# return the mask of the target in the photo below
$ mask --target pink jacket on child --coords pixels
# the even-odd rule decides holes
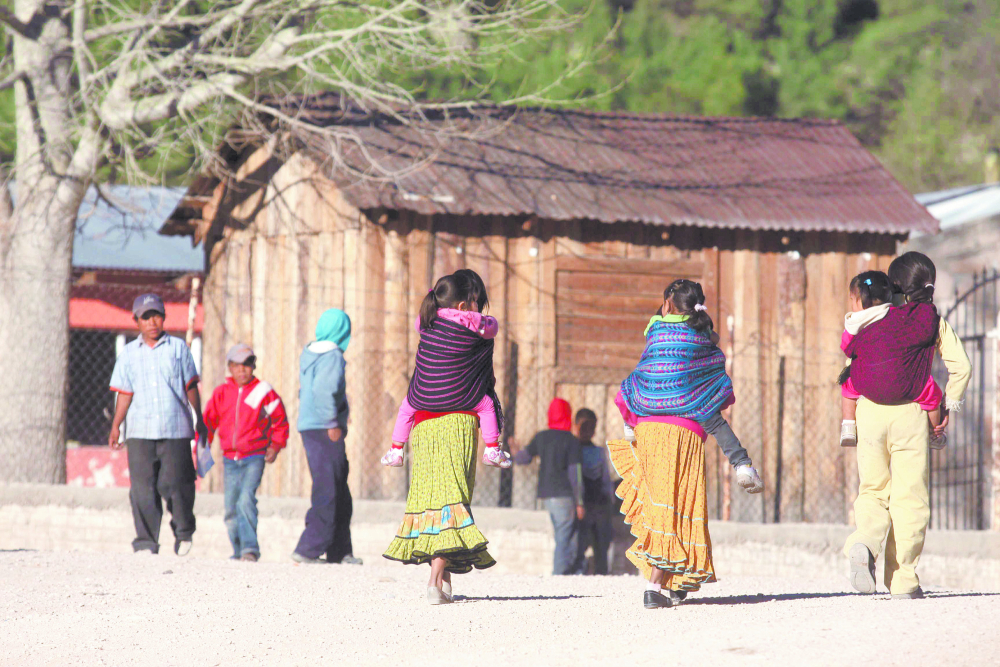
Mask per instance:
[[[496,318],[473,311],[464,311],[447,308],[438,309],[437,316],[459,324],[477,333],[484,339],[492,339],[497,335],[499,328]],[[487,395],[476,406],[474,410],[478,415],[484,442],[488,445],[495,445],[499,440],[499,430],[492,398]],[[393,443],[405,443],[413,427],[416,410],[409,403],[404,396],[392,434]],[[418,316],[415,327],[420,331],[420,320]]]

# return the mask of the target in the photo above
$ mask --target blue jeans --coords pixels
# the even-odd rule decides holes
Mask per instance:
[[[260,555],[257,533],[258,515],[256,493],[261,482],[265,466],[264,455],[238,460],[224,459],[224,488],[225,522],[236,559],[250,552],[256,556]]]
[[[554,530],[555,544],[553,567],[553,575],[564,575],[577,574],[579,569],[577,562],[578,552],[578,527],[576,515],[576,505],[574,499],[569,497],[545,498],[543,503],[550,514]]]

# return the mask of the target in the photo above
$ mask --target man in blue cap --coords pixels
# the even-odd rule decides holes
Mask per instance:
[[[183,556],[190,552],[195,527],[194,506],[196,473],[193,465],[191,441],[195,434],[206,434],[197,384],[199,379],[192,355],[184,341],[164,332],[165,306],[157,294],[142,294],[134,300],[132,311],[140,336],[124,346],[116,361],[110,383],[111,390],[117,393],[116,406],[108,444],[113,450],[128,445],[128,465],[131,482],[130,499],[137,536],[133,543],[134,551],[159,552],[158,537],[163,514],[162,503],[164,499],[172,518],[170,524],[175,536],[174,552]],[[121,428],[125,421],[126,439],[121,443]]]

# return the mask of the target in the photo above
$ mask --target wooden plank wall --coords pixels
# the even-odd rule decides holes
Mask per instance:
[[[870,236],[776,234],[504,218],[439,218],[389,211],[360,213],[309,162],[294,157],[273,176],[263,201],[247,199],[252,224],[228,231],[214,250],[205,289],[204,393],[224,379],[224,351],[237,340],[252,344],[260,357],[258,375],[272,383],[285,400],[292,421],[297,417],[298,357],[325,308],[344,307],[354,321],[354,336],[348,354],[348,390],[352,408],[349,448],[352,490],[358,497],[403,499],[408,471],[382,469],[377,462],[389,442],[396,410],[406,391],[419,336],[414,326],[420,304],[437,278],[465,266],[479,272],[488,286],[492,313],[502,322],[494,364],[509,426],[507,437],[514,448],[524,446],[537,431],[545,428],[548,403],[555,394],[598,413],[597,442],[620,435],[621,421],[613,402],[630,354],[641,352],[643,321],[671,279],[681,276],[701,280],[723,349],[732,351],[732,373],[738,401],[728,416],[767,483],[766,493],[750,498],[731,485],[731,518],[748,521],[847,521],[858,481],[853,454],[838,447],[840,404],[835,379],[844,359],[838,347],[850,276],[867,268],[885,268],[894,250],[894,238]],[[534,506],[535,467],[519,468],[512,474],[479,466],[476,503]],[[271,495],[308,495],[310,487],[308,465],[296,434],[289,447],[267,471],[261,492]],[[728,463],[711,441],[705,450],[711,513],[722,514]],[[600,331],[614,331],[613,338],[635,352],[607,354],[611,347],[593,338]],[[222,486],[215,472],[205,483],[213,491]]]

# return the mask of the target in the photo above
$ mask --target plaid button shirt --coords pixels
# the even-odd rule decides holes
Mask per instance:
[[[126,418],[125,433],[127,439],[177,439],[195,437],[192,413],[186,394],[187,390],[195,385],[199,379],[192,355],[183,340],[164,333],[152,348],[144,343],[141,336],[126,345],[116,361],[110,383],[112,391],[133,396]]]

